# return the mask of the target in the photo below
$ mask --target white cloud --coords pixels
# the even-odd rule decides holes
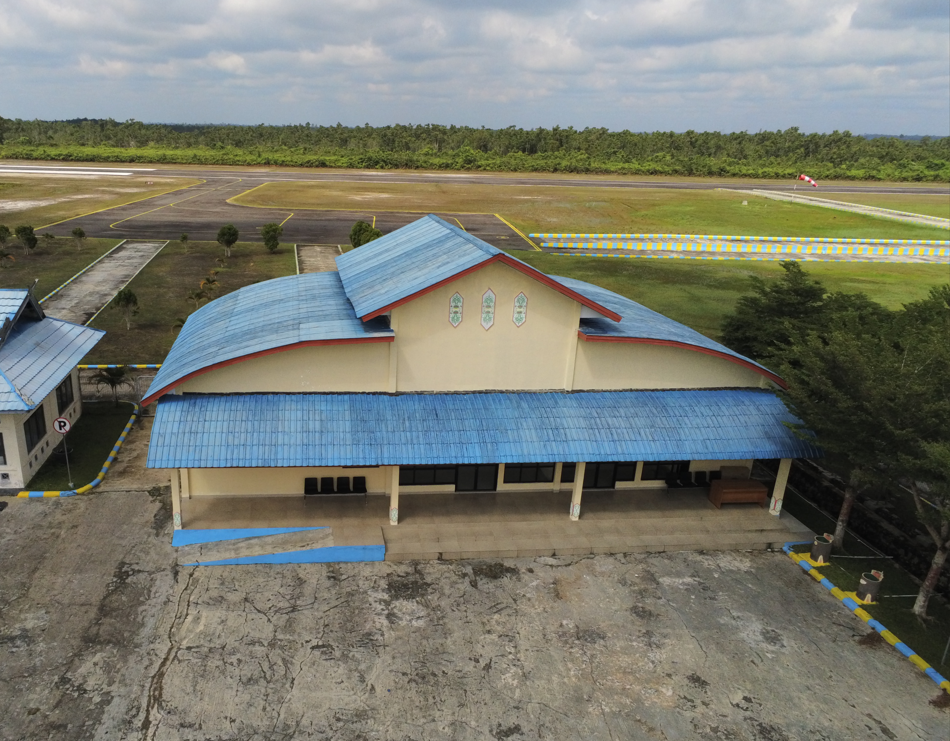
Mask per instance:
[[[0,79],[4,79],[5,116],[56,118],[81,116],[164,121],[364,123],[431,122],[497,126],[574,125],[637,129],[761,129],[798,125],[807,130],[850,129],[857,132],[950,133],[950,7],[945,0],[492,0],[166,0],[158,4],[116,0],[34,0],[28,3],[0,3]]]

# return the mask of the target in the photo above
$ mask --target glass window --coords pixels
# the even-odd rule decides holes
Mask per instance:
[[[633,462],[616,463],[616,481],[634,481],[635,479],[636,468],[637,464]]]
[[[418,486],[438,484],[454,484],[456,479],[456,468],[452,466],[400,466],[399,482],[400,486]]]
[[[563,463],[562,467],[561,482],[564,483],[573,483],[575,478],[576,470],[576,463]]]
[[[56,394],[58,413],[62,416],[68,407],[74,402],[74,390],[71,374],[57,387]]]
[[[0,465],[6,465],[7,463],[5,452],[4,442],[2,433],[0,433]]]
[[[641,479],[645,481],[650,480],[664,480],[669,476],[687,472],[689,469],[689,461],[661,461],[657,462],[644,462]]]
[[[504,475],[504,483],[528,483],[553,482],[554,478],[554,464],[545,464],[525,463],[523,464],[506,464]]]
[[[42,440],[46,435],[47,431],[44,406],[40,405],[36,410],[24,423],[24,429],[28,453],[31,452]]]

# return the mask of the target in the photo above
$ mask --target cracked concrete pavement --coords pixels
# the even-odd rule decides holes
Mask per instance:
[[[0,739],[141,739],[145,741],[228,739],[362,739],[603,739],[773,741],[804,739],[928,740],[948,738],[950,712],[928,705],[938,688],[894,651],[857,643],[867,629],[780,552],[675,553],[479,561],[177,568],[171,545],[167,488],[144,491],[107,491],[69,500],[10,500],[0,522]]]

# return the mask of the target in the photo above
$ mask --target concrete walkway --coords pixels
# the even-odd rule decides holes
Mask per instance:
[[[42,304],[44,312],[49,316],[78,324],[85,324],[115,296],[168,242],[162,241],[127,241],[97,264]]]
[[[299,273],[331,272],[337,270],[335,259],[341,253],[339,247],[332,245],[296,245]]]
[[[330,527],[334,545],[370,545],[384,542],[388,561],[481,558],[525,557],[689,550],[747,550],[777,547],[786,541],[811,539],[810,531],[789,515],[775,517],[756,505],[728,505],[719,511],[708,501],[706,489],[590,491],[584,493],[581,521],[569,521],[570,492],[543,492],[440,494],[400,494],[400,523],[395,526],[388,524],[388,496],[378,495],[317,498],[233,497],[183,499],[182,518],[185,529],[315,526]]]
[[[950,219],[883,208],[810,196],[805,194],[754,189],[740,192],[776,200],[787,201],[851,212],[926,226],[944,229],[950,229]]]

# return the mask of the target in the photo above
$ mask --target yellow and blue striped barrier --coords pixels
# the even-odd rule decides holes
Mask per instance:
[[[630,254],[607,254],[594,252],[583,253],[552,252],[553,256],[576,257],[584,258],[595,257],[635,259],[678,259],[711,260],[742,260],[771,261],[785,260],[789,257],[783,253],[772,254],[730,253],[708,253],[678,252],[654,254],[641,252]],[[795,257],[799,261],[820,261],[819,258],[805,254]],[[849,262],[873,262],[873,260],[856,258]]]
[[[792,551],[792,546],[809,544],[810,541],[786,542],[783,547],[783,551],[808,574],[837,598],[852,612],[880,635],[885,641],[891,645],[923,672],[943,690],[950,693],[950,681],[942,676],[910,648],[884,626],[876,620],[851,597],[837,587],[813,567],[803,555]]]
[[[124,428],[117,441],[96,478],[90,483],[75,490],[57,491],[21,491],[16,495],[20,498],[47,498],[70,497],[86,493],[100,484],[109,470],[140,412],[140,405],[135,403],[133,413]]]
[[[127,239],[120,242],[112,248],[70,278],[50,293],[40,299],[39,303],[43,303],[56,294],[99,262],[108,256],[128,241]]]
[[[763,242],[810,243],[905,245],[928,245],[950,247],[950,241],[942,240],[915,240],[893,239],[798,237],[774,237],[739,235],[706,235],[665,233],[649,234],[645,233],[633,234],[601,234],[597,233],[581,234],[529,234],[531,238],[547,239],[633,240],[637,241],[660,240],[682,240],[694,242],[739,242],[744,241]]]
[[[96,369],[119,368],[144,369],[157,369],[161,368],[162,364],[81,364],[76,367],[82,369]]]
[[[543,247],[562,249],[639,250],[685,251],[692,252],[745,252],[795,254],[850,255],[905,256],[912,257],[950,257],[950,247],[898,246],[853,245],[831,244],[793,244],[714,241],[653,242],[641,241],[615,242],[604,241],[600,242],[542,242]]]

